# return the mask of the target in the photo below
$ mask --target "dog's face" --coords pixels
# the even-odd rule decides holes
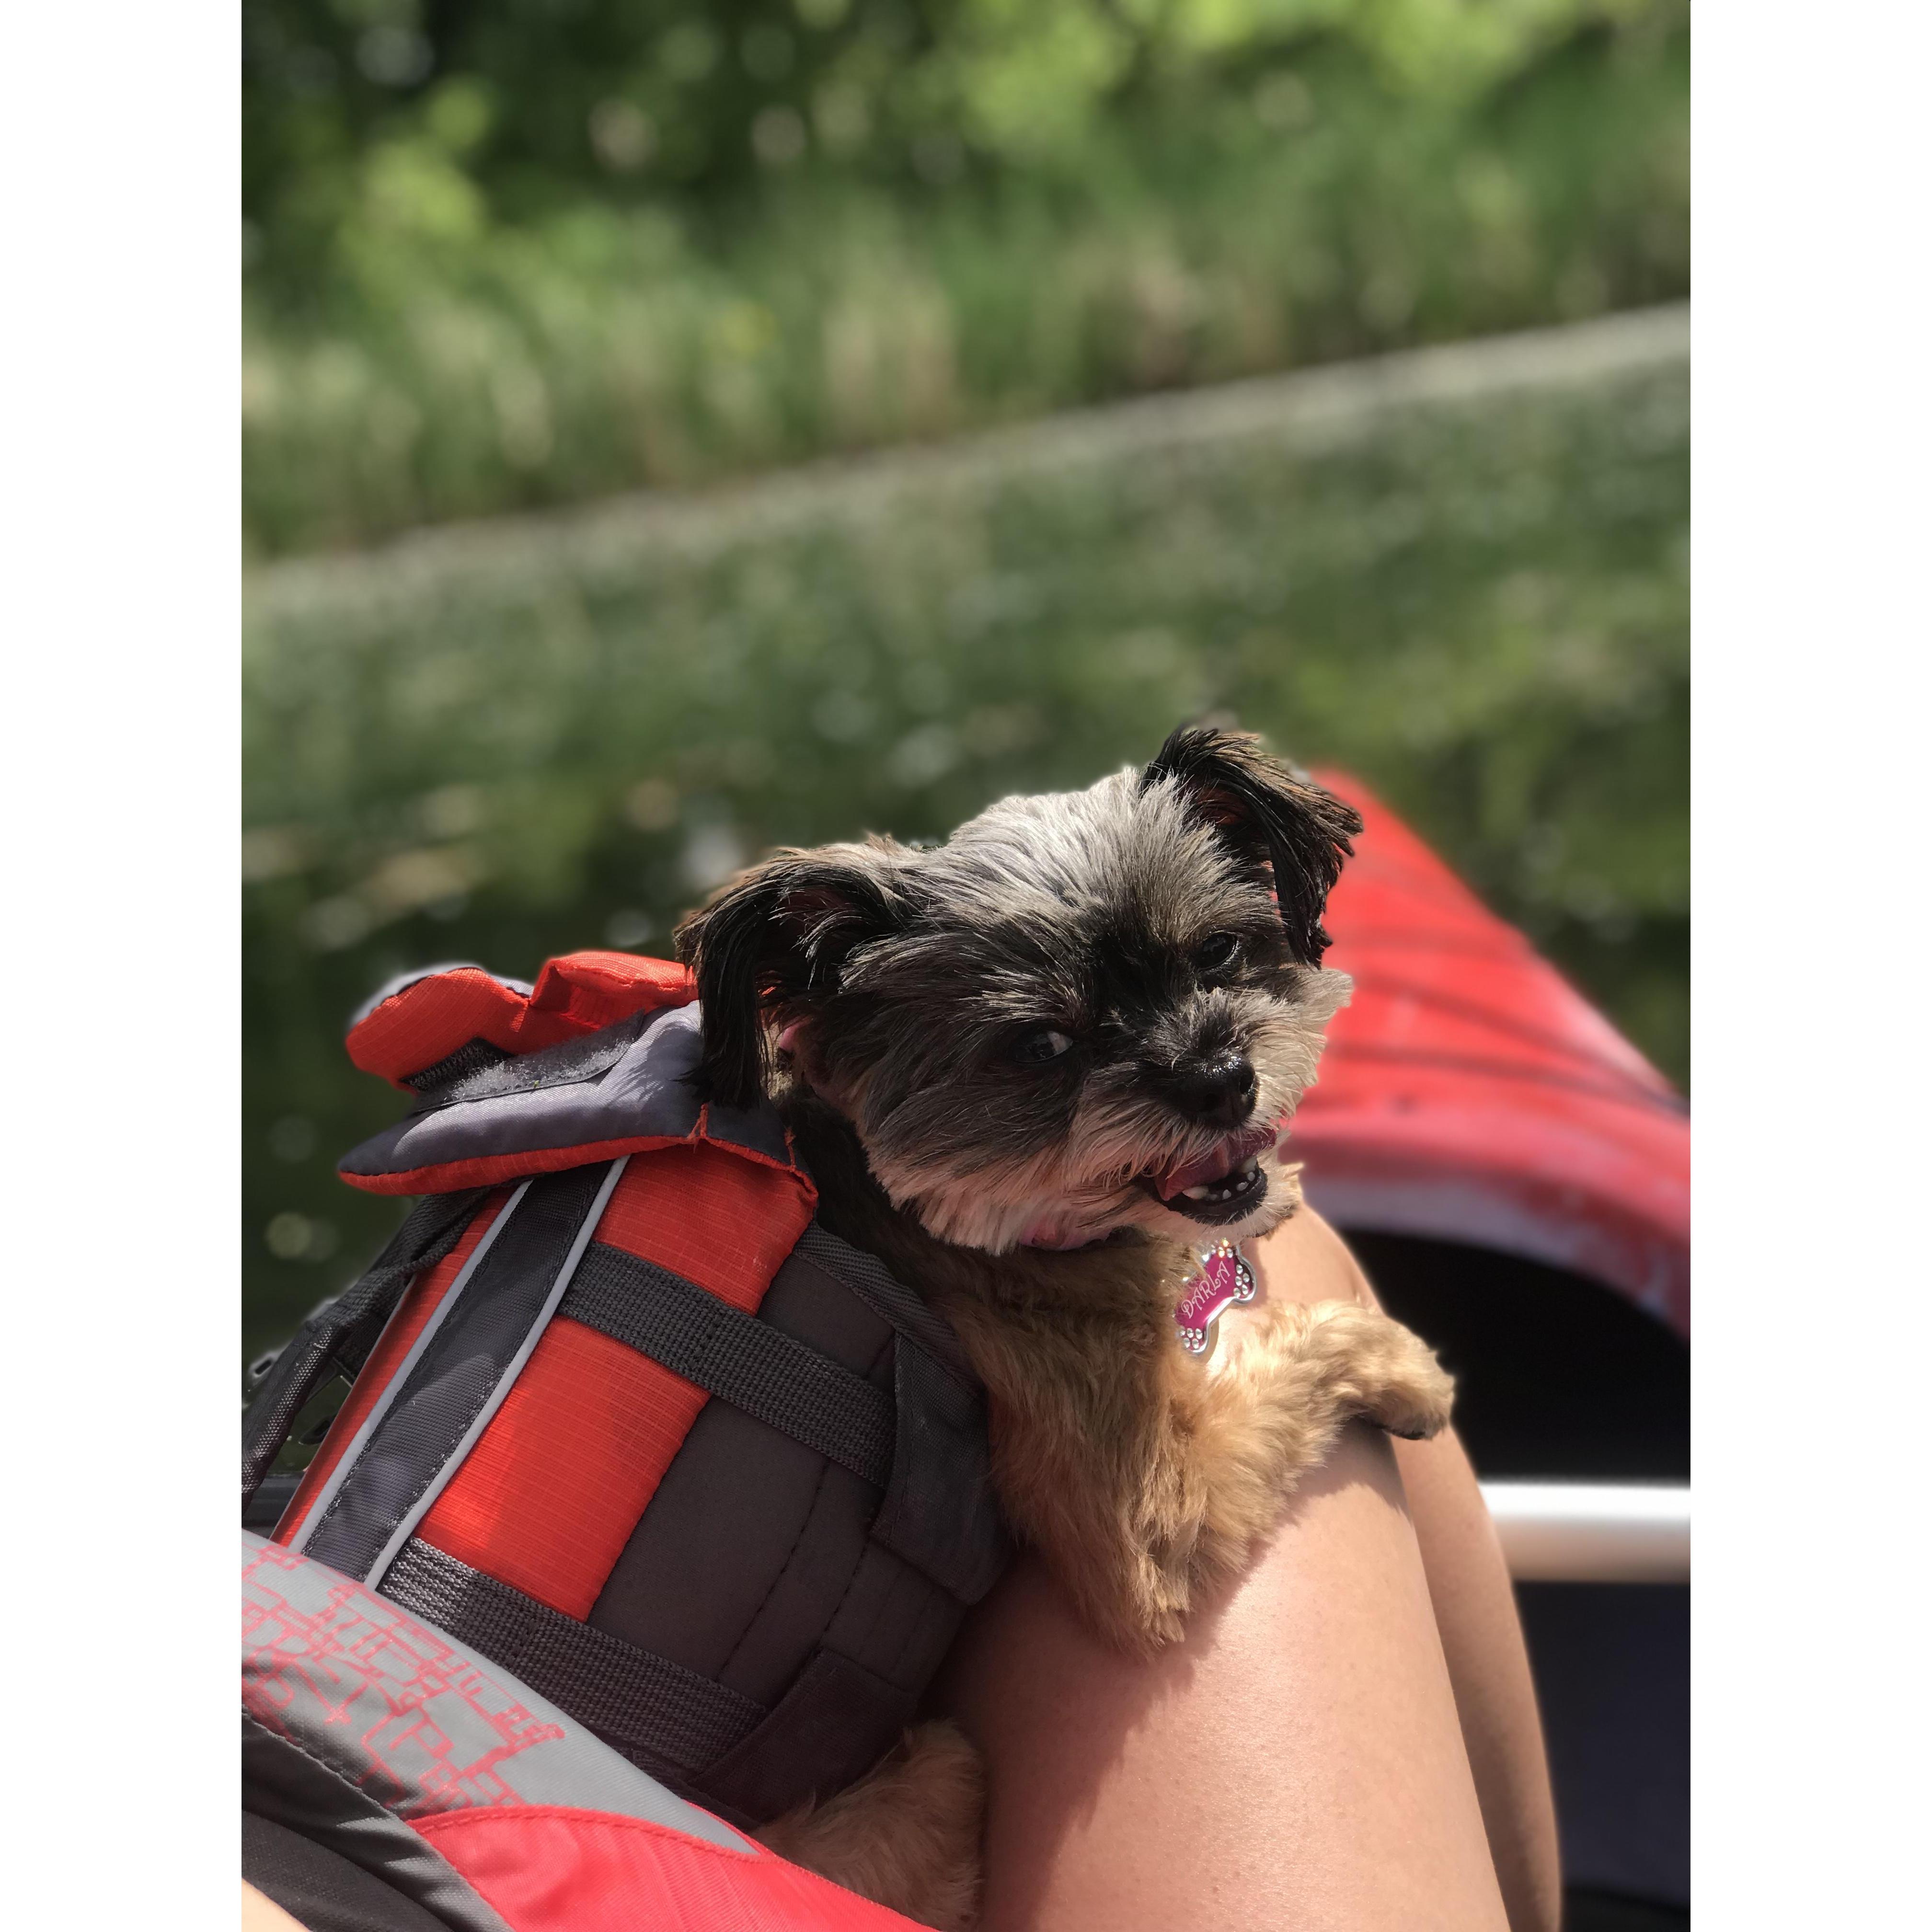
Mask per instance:
[[[735,880],[680,929],[680,950],[698,974],[705,1028],[701,1081],[716,1103],[748,1105],[776,1071],[802,1078],[846,1114],[892,1203],[943,1240],[987,1250],[1079,1245],[1131,1226],[1193,1240],[1262,1234],[1288,1211],[1276,1144],[1315,1069],[1325,1023],[1348,996],[1346,976],[1322,968],[1321,908],[1360,822],[1352,811],[1240,736],[1196,727],[1175,733],[1148,768],[1112,776],[1084,792],[1004,800],[930,850],[881,840],[779,854]]]

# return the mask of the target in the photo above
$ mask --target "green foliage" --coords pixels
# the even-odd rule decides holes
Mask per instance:
[[[1685,40],[1682,0],[752,0],[686,8],[668,0],[503,0],[463,8],[406,0],[253,0],[247,10],[245,515],[258,554],[350,544],[417,524],[718,476],[1092,400],[1642,303],[1682,293],[1688,262]]]
[[[284,566],[254,580],[246,651],[246,1328],[251,1346],[275,1336],[374,1246],[395,1212],[333,1181],[334,1158],[396,1115],[400,1097],[349,1069],[338,1044],[343,1015],[393,970],[466,957],[527,976],[550,954],[598,944],[662,951],[676,912],[759,848],[881,830],[936,836],[1006,790],[1077,785],[1150,752],[1178,719],[1225,710],[1303,758],[1352,769],[1418,827],[1502,913],[1527,927],[1680,1080],[1686,1072],[1686,386],[1681,371],[1625,378],[1596,389],[1410,409],[1327,445],[1262,433],[1182,440],[1162,452],[914,466],[892,482],[810,476],[767,484],[740,501],[573,520],[554,531],[484,532],[362,563]]]

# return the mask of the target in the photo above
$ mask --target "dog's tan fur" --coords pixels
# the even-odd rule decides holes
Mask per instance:
[[[970,1932],[977,1922],[981,1878],[980,1845],[985,1799],[983,1766],[978,1753],[952,1724],[942,1721],[922,1724],[908,1733],[900,1746],[857,1784],[817,1807],[803,1806],[760,1830],[754,1835],[778,1854],[939,1932]]]

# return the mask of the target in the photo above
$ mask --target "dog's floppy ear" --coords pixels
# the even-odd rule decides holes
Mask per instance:
[[[1321,922],[1324,907],[1363,823],[1357,812],[1290,766],[1262,752],[1256,736],[1197,724],[1181,727],[1172,733],[1141,776],[1141,790],[1171,778],[1189,794],[1198,811],[1247,856],[1268,862],[1272,869],[1280,913],[1293,956],[1300,963],[1318,967],[1330,940]]]
[[[764,1096],[770,1068],[766,1032],[772,1022],[794,1018],[837,992],[844,963],[856,946],[900,929],[912,909],[902,883],[903,852],[886,841],[810,850],[783,850],[739,875],[680,923],[675,935],[678,957],[691,967],[698,984],[703,1025],[702,1055],[692,1082],[702,1098],[729,1107],[749,1107]]]

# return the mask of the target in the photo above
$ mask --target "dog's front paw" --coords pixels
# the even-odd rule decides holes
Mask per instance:
[[[1383,1317],[1376,1346],[1370,1350],[1363,1414],[1388,1433],[1407,1440],[1430,1439],[1449,1424],[1455,1384],[1426,1344],[1406,1328]]]
[[[1355,1417],[1408,1440],[1431,1438],[1448,1424],[1454,1383],[1419,1337],[1379,1311],[1352,1303],[1330,1302],[1304,1306],[1288,1303],[1273,1311],[1280,1334],[1277,1343],[1294,1375],[1283,1383],[1284,1393],[1298,1392],[1312,1412],[1324,1412],[1336,1422]]]

